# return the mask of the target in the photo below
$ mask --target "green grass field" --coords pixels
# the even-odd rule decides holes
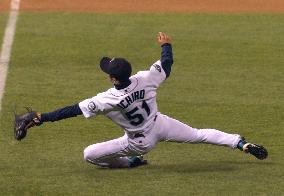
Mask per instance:
[[[250,15],[200,14],[111,14],[21,13],[18,23],[1,115],[0,160],[0,192],[4,195],[246,195],[282,195],[284,191],[284,161],[283,154],[284,124],[284,92],[284,55],[284,15],[254,14]],[[238,151],[212,145],[161,143],[146,156],[150,164],[144,167],[132,169],[103,169],[86,163],[83,159],[83,149],[88,145],[121,136],[124,132],[104,117],[89,120],[79,117],[34,128],[29,131],[27,138],[20,142],[15,141],[13,137],[13,110],[15,103],[19,111],[24,111],[23,106],[31,106],[35,111],[47,112],[63,106],[75,103],[103,91],[111,86],[107,78],[98,67],[98,60],[105,55],[126,57],[134,65],[134,72],[148,68],[152,63],[160,57],[160,49],[156,41],[157,31],[163,31],[172,36],[175,61],[171,77],[162,85],[158,92],[159,110],[194,127],[205,128],[214,128],[231,133],[239,133],[251,141],[263,144],[269,151],[269,158],[264,161],[259,161]],[[0,34],[1,38],[6,21],[0,14]]]

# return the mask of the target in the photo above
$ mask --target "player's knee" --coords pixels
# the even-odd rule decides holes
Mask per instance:
[[[90,147],[86,147],[88,148],[85,148],[83,153],[84,159],[85,160],[88,162],[92,161],[90,160],[95,161],[95,159],[93,151]]]
[[[193,143],[201,143],[205,141],[206,141],[206,134],[203,129],[192,128],[190,137],[191,138],[190,142]]]

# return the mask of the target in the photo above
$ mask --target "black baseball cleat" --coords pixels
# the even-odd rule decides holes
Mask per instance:
[[[145,165],[148,163],[146,159],[145,161],[142,155],[138,156],[129,157],[129,167],[131,168],[140,166]]]
[[[267,158],[268,154],[268,152],[263,146],[256,144],[248,143],[243,137],[239,142],[237,147],[242,151],[244,151],[246,153],[252,154],[254,156],[258,159],[262,160]]]

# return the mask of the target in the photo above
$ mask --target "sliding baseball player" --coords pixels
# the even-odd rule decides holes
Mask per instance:
[[[244,138],[237,134],[232,134],[214,129],[197,129],[190,126],[159,112],[157,105],[157,89],[170,75],[173,62],[173,57],[171,41],[170,37],[163,32],[159,32],[157,38],[162,50],[161,54],[161,58],[151,65],[150,70],[141,71],[131,76],[132,70],[131,64],[125,58],[115,58],[103,57],[100,62],[100,67],[104,73],[108,74],[110,82],[113,84],[113,87],[90,98],[84,100],[76,104],[58,109],[52,112],[44,113],[29,111],[25,114],[15,116],[15,126],[14,131],[16,140],[21,140],[26,136],[27,130],[35,125],[38,126],[46,122],[52,122],[77,116],[82,115],[87,118],[94,118],[99,115],[105,115],[124,130],[124,136],[109,141],[93,144],[85,148],[84,153],[84,159],[88,162],[99,166],[112,168],[123,167],[134,167],[147,164],[147,161],[141,156],[152,150],[158,142],[201,143],[205,143],[229,147],[233,149],[237,148],[242,151],[253,155],[258,159],[265,159],[268,154],[266,149],[260,145],[247,142]]]

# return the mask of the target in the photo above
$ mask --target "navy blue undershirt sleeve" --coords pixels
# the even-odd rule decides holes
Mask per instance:
[[[162,45],[161,60],[162,67],[166,74],[166,77],[169,77],[171,71],[171,67],[173,63],[173,57],[172,48],[171,44],[167,43],[166,43]]]
[[[74,104],[76,105],[69,106],[63,107],[65,108],[58,109],[52,112],[47,113],[43,113],[42,112],[40,121],[43,122],[48,122],[48,121],[52,122],[57,121],[68,118],[75,117],[82,114],[82,112],[79,106],[79,104]]]

